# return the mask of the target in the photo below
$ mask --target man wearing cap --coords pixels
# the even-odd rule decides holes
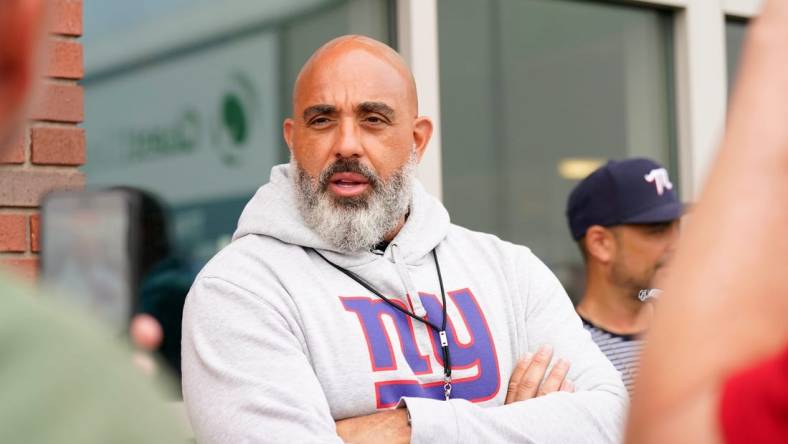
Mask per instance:
[[[611,161],[591,174],[574,188],[568,200],[567,215],[571,232],[581,251],[585,264],[586,277],[584,294],[576,309],[597,344],[620,372],[627,388],[631,392],[642,342],[641,335],[649,328],[654,306],[642,300],[641,291],[652,289],[661,278],[678,238],[679,221],[684,206],[677,198],[666,169],[654,161],[644,158],[633,158],[620,161]]]

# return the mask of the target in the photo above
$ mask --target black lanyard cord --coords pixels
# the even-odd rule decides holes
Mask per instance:
[[[447,318],[447,312],[446,295],[442,279],[442,275],[435,247],[432,251],[437,272],[443,307],[442,312],[442,324],[439,335],[442,335],[441,339],[442,343],[442,348],[445,348],[444,359],[444,364],[445,374],[447,378],[451,379],[451,366],[449,350],[446,336]]]
[[[439,334],[444,364],[444,373],[447,381],[451,382],[451,364],[448,343],[446,335],[447,315],[447,311],[446,296],[436,250],[432,249],[432,253],[435,263],[441,292],[442,304],[442,322],[440,328],[427,319],[420,317],[396,304],[384,296],[377,290],[359,276],[352,272],[334,263],[329,260],[314,248],[309,248],[325,261],[336,269],[355,281],[393,308],[410,317],[424,324]],[[413,297],[418,297],[418,295],[410,295]]]

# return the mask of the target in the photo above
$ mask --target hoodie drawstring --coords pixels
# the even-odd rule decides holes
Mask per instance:
[[[415,289],[412,278],[408,272],[406,264],[401,255],[399,246],[395,243],[391,243],[389,247],[391,250],[391,259],[394,264],[401,282],[405,288],[406,294],[412,310],[414,314],[420,317],[424,317],[426,315],[426,311],[422,303],[418,293]]]

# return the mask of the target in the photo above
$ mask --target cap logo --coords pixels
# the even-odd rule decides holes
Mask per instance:
[[[653,183],[656,187],[657,192],[661,197],[666,189],[670,191],[673,187],[673,185],[670,181],[668,173],[665,168],[652,169],[648,174],[644,176],[645,182]]]

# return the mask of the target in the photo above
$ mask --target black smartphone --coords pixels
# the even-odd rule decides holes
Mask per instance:
[[[137,281],[139,249],[139,217],[140,206],[137,198],[132,194],[118,190],[100,191],[67,191],[50,193],[43,199],[41,213],[41,265],[40,278],[43,284],[53,289],[50,296],[79,307],[109,324],[111,328],[119,333],[126,332],[137,301]]]

